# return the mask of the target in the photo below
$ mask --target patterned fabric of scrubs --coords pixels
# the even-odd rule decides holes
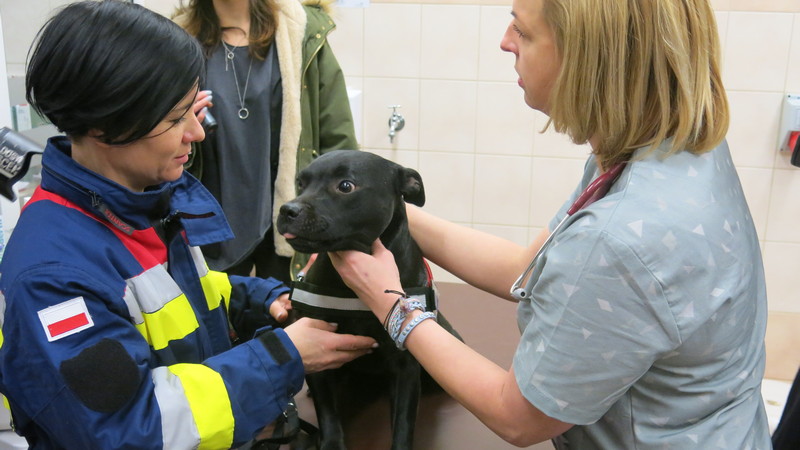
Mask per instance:
[[[525,397],[546,415],[577,425],[553,442],[559,448],[691,449],[770,448],[770,439],[760,391],[765,361],[764,339],[767,314],[766,290],[759,246],[754,226],[726,143],[701,156],[683,152],[664,159],[668,141],[660,149],[629,164],[604,198],[573,215],[540,260],[532,276],[538,278],[530,297],[517,308],[522,339],[514,359],[515,377]],[[598,175],[594,158],[590,156],[580,187],[552,221],[552,230],[581,191]]]

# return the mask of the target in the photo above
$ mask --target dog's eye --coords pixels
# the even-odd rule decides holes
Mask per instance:
[[[355,185],[352,181],[348,180],[344,180],[339,183],[339,184],[337,188],[339,192],[346,193],[344,194],[350,193],[355,189]]]

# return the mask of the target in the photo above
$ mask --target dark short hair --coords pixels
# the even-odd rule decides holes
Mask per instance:
[[[151,132],[191,89],[204,71],[205,60],[198,42],[169,19],[138,5],[117,0],[90,1],[68,4],[48,21],[40,31],[29,55],[26,77],[26,97],[32,107],[70,137],[84,137],[92,130],[100,131],[99,139],[109,144],[120,145],[138,140]]]

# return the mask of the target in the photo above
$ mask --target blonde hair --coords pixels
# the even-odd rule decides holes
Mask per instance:
[[[212,53],[222,40],[222,30],[212,0],[188,0],[187,5],[181,0],[172,16],[173,20],[199,41],[207,57]],[[249,0],[250,19],[249,50],[250,55],[263,60],[273,39],[277,26],[277,8],[273,0]]]
[[[556,131],[568,134],[575,143],[585,143],[597,136],[594,152],[603,168],[630,159],[634,150],[643,147],[656,148],[669,138],[673,138],[669,154],[684,150],[699,154],[714,148],[724,139],[729,123],[729,110],[720,72],[720,48],[714,14],[707,0],[544,0],[544,17],[554,33],[563,64],[550,98],[550,120]]]

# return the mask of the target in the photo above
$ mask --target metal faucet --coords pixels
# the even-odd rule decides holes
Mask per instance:
[[[393,109],[392,114],[388,122],[389,127],[389,131],[388,135],[391,143],[392,143],[397,131],[402,130],[405,124],[403,116],[397,113],[397,108],[401,108],[401,105],[391,105],[387,107]]]

